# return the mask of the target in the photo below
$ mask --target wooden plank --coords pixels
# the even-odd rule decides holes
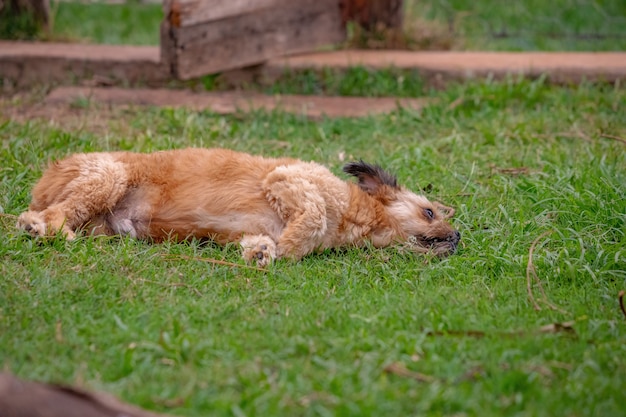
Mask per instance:
[[[313,25],[313,23],[327,22],[331,23],[335,22],[337,31],[343,33],[337,17],[339,13],[328,13],[328,4],[335,4],[335,0],[319,0],[306,8],[299,7],[288,0],[284,0],[285,4],[279,7],[260,10],[253,14],[243,14],[232,18],[209,22],[205,24],[175,29],[177,40],[180,48],[195,44],[219,42],[234,39],[254,41],[254,37],[274,33],[279,41],[286,42],[280,39],[282,31],[296,32],[303,35],[320,38],[325,37],[324,29]]]
[[[173,6],[178,16],[174,18],[178,21],[177,27],[184,27],[218,20],[245,14],[251,14],[263,9],[275,7],[280,4],[275,0],[212,0],[209,7],[206,0],[175,0]]]
[[[175,76],[176,60],[176,42],[173,34],[172,17],[167,13],[171,13],[172,4],[171,0],[164,0],[163,4],[164,18],[161,23],[160,28],[160,60],[162,64],[166,69],[170,76]]]
[[[232,4],[221,11],[205,12],[206,2],[193,2],[189,0],[167,0],[164,4],[166,18],[162,25],[162,58],[170,67],[173,75],[180,79],[188,79],[208,74],[262,63],[269,59],[288,54],[310,51],[320,46],[336,43],[345,39],[345,31],[342,24],[337,0],[234,0]],[[192,20],[186,16],[191,12],[192,2],[198,9],[197,16],[222,16],[218,19],[200,22],[199,18]],[[241,7],[245,4],[249,6],[237,13],[235,6]],[[197,24],[188,24],[193,21]]]

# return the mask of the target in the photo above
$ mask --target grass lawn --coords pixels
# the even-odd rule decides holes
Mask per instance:
[[[557,0],[553,1],[531,0],[508,2],[453,0],[431,0],[427,1],[405,0],[405,16],[407,31],[416,41],[410,43],[414,47],[432,49],[445,48],[476,50],[622,50],[626,49],[626,3],[622,0]],[[161,4],[146,4],[131,0],[123,4],[64,2],[53,3],[54,29],[51,35],[52,39],[83,41],[114,44],[125,43],[145,45],[159,45],[159,25],[163,17]]]
[[[78,124],[15,120],[0,115],[0,285],[0,365],[23,378],[72,383],[108,392],[146,408],[180,415],[269,416],[326,415],[626,416],[626,319],[619,310],[617,294],[626,287],[626,145],[616,138],[626,138],[625,93],[620,85],[557,87],[538,81],[507,80],[456,85],[439,92],[424,90],[436,100],[420,113],[399,110],[389,115],[365,118],[312,121],[278,112],[228,116],[169,109],[126,109],[103,121],[105,110],[92,105],[76,106],[84,121]],[[344,160],[359,158],[379,163],[398,174],[400,182],[458,209],[453,221],[463,235],[459,253],[446,259],[412,255],[396,249],[328,251],[296,262],[279,261],[266,272],[210,264],[177,256],[217,259],[240,263],[238,249],[195,242],[156,244],[117,238],[81,238],[74,242],[34,240],[14,230],[15,216],[28,207],[29,191],[48,161],[74,152],[127,149],[149,151],[190,146],[220,146],[272,156],[286,155],[323,162],[339,175]],[[530,259],[546,296],[530,274],[533,293],[541,310],[535,309],[527,293],[527,267]],[[544,332],[541,327],[566,322],[559,332]]]
[[[626,318],[619,308],[618,293],[626,288],[626,95],[622,85],[550,86],[543,79],[472,82],[433,92],[416,72],[391,70],[372,72],[357,67],[340,75],[331,71],[293,73],[271,86],[257,87],[270,93],[431,96],[434,103],[420,112],[405,110],[371,118],[310,120],[277,112],[225,116],[185,110],[99,107],[88,100],[77,102],[72,110],[76,118],[50,121],[10,116],[2,110],[24,99],[0,97],[0,366],[23,378],[68,383],[114,394],[124,400],[152,410],[184,416],[411,416],[626,416]],[[330,251],[306,257],[300,262],[279,261],[263,272],[244,267],[237,246],[222,247],[198,242],[153,244],[121,238],[84,237],[74,241],[32,239],[14,229],[15,217],[29,205],[29,191],[49,161],[73,152],[119,150],[151,151],[189,146],[218,146],[271,156],[291,156],[324,163],[340,176],[343,163],[359,158],[380,164],[396,173],[401,183],[458,209],[453,222],[463,235],[459,253],[444,259],[413,255],[396,248]],[[617,50],[626,48],[626,10],[620,0],[501,3],[447,0],[427,2],[407,1],[407,14],[427,21],[431,30],[454,27],[453,48],[535,50]],[[158,25],[162,17],[160,5],[113,5],[54,2],[55,38],[108,43],[159,44]],[[214,76],[195,80],[212,90],[220,81]],[[240,266],[216,265],[205,260],[223,260]],[[21,97],[37,98],[37,90]]]
[[[619,0],[556,0],[552,1],[528,0],[509,2],[504,1],[432,0],[426,1],[406,0],[408,21],[417,20],[412,26],[417,32],[439,38],[452,35],[453,39],[452,45],[456,49],[520,51],[535,50],[557,51],[562,50],[584,51],[589,50],[626,50],[626,2]]]
[[[162,5],[150,3],[146,4],[132,1],[120,4],[95,3],[87,4],[76,2],[56,2],[53,7],[54,27],[53,37],[64,38],[71,40],[110,44],[158,45],[160,41],[159,28],[160,23],[163,18]]]

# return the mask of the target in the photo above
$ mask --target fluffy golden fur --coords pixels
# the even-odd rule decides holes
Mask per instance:
[[[209,238],[221,243],[240,242],[245,260],[263,266],[274,259],[285,258],[298,259],[316,250],[349,245],[363,246],[368,241],[378,248],[402,242],[416,251],[447,255],[455,251],[461,235],[446,222],[454,211],[397,185],[395,178],[381,168],[361,161],[347,164],[343,171],[358,178],[358,183],[342,180],[317,163],[285,158],[265,158],[223,149],[200,149],[190,148],[145,154],[126,152],[76,154],[50,165],[33,189],[30,209],[19,216],[17,226],[35,236],[53,235],[60,232],[72,240],[80,230],[95,235],[124,235],[158,241],[166,239]]]

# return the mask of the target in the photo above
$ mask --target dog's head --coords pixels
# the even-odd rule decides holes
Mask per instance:
[[[404,241],[413,251],[424,253],[430,252],[438,255],[445,256],[454,253],[460,240],[460,233],[447,222],[454,214],[454,209],[445,206],[437,202],[431,202],[425,197],[414,193],[398,185],[396,177],[377,166],[360,161],[349,163],[342,168],[345,172],[358,178],[358,184],[361,189],[382,203],[385,208],[395,234],[394,238]]]

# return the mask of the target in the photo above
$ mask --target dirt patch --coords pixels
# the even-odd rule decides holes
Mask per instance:
[[[103,133],[124,128],[124,122],[133,118],[146,107],[186,108],[197,111],[208,111],[220,114],[240,114],[257,110],[289,112],[314,119],[325,117],[360,117],[374,114],[389,113],[401,107],[418,111],[432,101],[424,98],[417,99],[307,96],[277,95],[273,96],[255,93],[233,92],[198,93],[187,90],[157,89],[135,89],[91,87],[59,87],[48,92],[44,90],[21,92],[16,94],[0,96],[0,120],[10,120],[21,123],[36,120],[64,129],[85,130],[97,133]]]
[[[29,91],[11,95],[0,96],[0,122],[10,120],[19,123],[25,123],[31,121],[36,121],[67,130],[85,130],[96,133],[105,133],[110,131],[114,122],[118,126],[124,126],[123,121],[133,117],[136,111],[125,106],[100,106],[96,105],[83,107],[71,104],[65,105],[50,105],[45,102],[45,94],[40,91]]]
[[[428,80],[438,85],[447,80],[489,77],[501,78],[510,74],[537,77],[545,74],[553,82],[580,82],[584,80],[613,81],[626,79],[626,52],[509,52],[407,51],[379,50],[341,50],[329,52],[311,53],[269,60],[265,65],[238,70],[238,73],[254,73],[271,80],[278,77],[285,71],[328,68],[340,70],[353,66],[362,66],[374,69],[385,69],[392,68],[417,70]],[[0,41],[0,79],[5,89],[13,87],[29,89],[33,85],[74,85],[87,82],[91,85],[144,86],[163,87],[172,81],[169,68],[160,61],[160,47],[17,42]]]
[[[122,105],[169,107],[182,107],[200,111],[206,110],[220,114],[229,114],[259,110],[288,112],[313,118],[328,117],[360,117],[374,114],[390,112],[400,107],[419,110],[429,103],[428,99],[373,98],[288,95],[266,95],[255,93],[233,92],[213,92],[197,93],[186,90],[155,89],[92,88],[80,87],[59,87],[51,92],[43,101],[46,106],[64,106],[83,101],[93,102],[111,106]]]
[[[397,51],[344,50],[286,57],[272,60],[265,65],[264,71],[274,77],[287,69],[293,70],[330,68],[337,69],[345,69],[356,66],[361,66],[373,69],[390,68],[419,70],[421,75],[430,80],[460,80],[489,77],[502,78],[508,75],[521,75],[533,78],[545,75],[553,82],[580,82],[584,80],[613,82],[626,79],[626,53],[618,52],[477,52],[425,51],[421,52]]]
[[[143,83],[147,85],[162,84],[170,79],[169,71],[160,61],[159,47],[142,46],[106,45],[61,43],[19,42],[0,41],[0,77],[5,88],[28,88],[33,85],[71,84],[81,80],[104,79],[117,83]]]

